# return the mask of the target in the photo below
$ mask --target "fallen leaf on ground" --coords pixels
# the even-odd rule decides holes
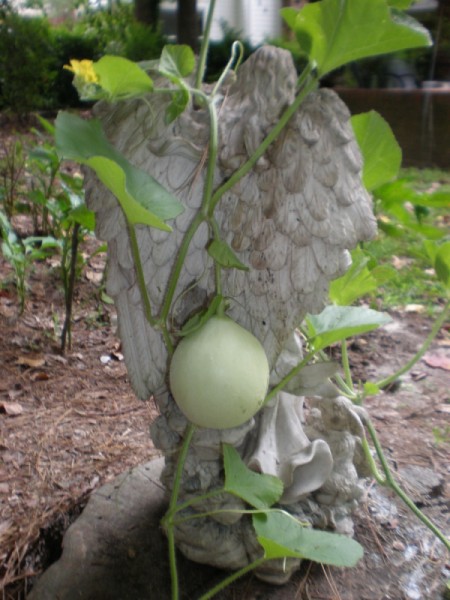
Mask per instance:
[[[92,283],[100,284],[103,278],[103,272],[99,272],[91,270],[87,270],[86,269],[85,274],[86,279]]]
[[[395,255],[393,255],[391,262],[391,263],[395,269],[399,270],[408,265],[412,263],[412,259],[404,257],[399,257]]]
[[[21,356],[17,359],[16,364],[26,366],[32,368],[37,368],[43,366],[45,363],[45,358],[41,356]]]
[[[32,374],[31,379],[33,381],[46,381],[50,379],[49,374],[43,371],[39,371]]]
[[[420,381],[424,379],[428,376],[427,373],[423,372],[411,372],[411,378],[415,381]]]
[[[403,307],[404,312],[409,313],[424,313],[426,309],[427,308],[423,305],[419,304],[408,304]]]
[[[450,357],[443,354],[426,354],[422,360],[429,366],[433,368],[440,368],[445,370],[450,371]]]
[[[12,519],[8,519],[1,522],[0,523],[0,537],[9,530],[13,523]]]
[[[23,408],[21,404],[20,403],[12,402],[0,402],[0,412],[3,412],[11,416],[15,416],[23,413]]]

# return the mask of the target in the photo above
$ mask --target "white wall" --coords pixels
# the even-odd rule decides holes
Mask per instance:
[[[267,37],[275,37],[281,34],[281,19],[279,12],[281,5],[281,0],[216,0],[215,14],[211,34],[211,40],[220,40],[223,35],[221,25],[222,20],[226,21],[229,26],[239,32],[254,45],[261,44]],[[209,4],[209,0],[198,0],[198,7],[204,8],[204,14],[206,19],[207,9]]]
[[[257,45],[262,43],[267,38],[279,36],[281,33],[281,18],[279,12],[281,5],[281,0],[241,0],[244,10],[243,21],[245,25],[244,34],[248,38],[252,45]]]

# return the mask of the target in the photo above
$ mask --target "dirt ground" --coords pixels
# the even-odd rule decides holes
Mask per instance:
[[[57,558],[60,551],[60,534],[80,511],[92,490],[127,468],[150,459],[155,453],[148,432],[148,426],[155,414],[154,403],[137,401],[127,381],[126,369],[115,332],[115,313],[111,306],[99,300],[104,260],[100,254],[85,269],[76,287],[72,347],[62,356],[59,350],[59,330],[64,318],[63,294],[56,269],[47,263],[40,264],[29,280],[30,287],[25,313],[17,319],[17,303],[13,287],[0,289],[0,579],[9,591],[5,598],[23,597],[17,591],[47,563]],[[0,258],[0,279],[8,281],[10,274],[9,266]]]
[[[119,342],[116,336],[116,315],[113,307],[101,300],[104,255],[88,260],[76,288],[72,348],[62,355],[59,349],[59,331],[64,318],[64,304],[55,259],[40,263],[30,274],[26,308],[23,315],[17,317],[17,301],[9,265],[0,258],[0,390],[0,585],[5,600],[22,600],[38,574],[60,556],[62,533],[84,507],[91,491],[128,468],[147,461],[157,454],[148,435],[149,425],[156,413],[153,401],[141,402],[135,399],[129,385]],[[387,456],[398,478],[408,489],[416,503],[445,531],[450,501],[445,485],[449,469],[449,368],[450,339],[448,325],[443,329],[425,358],[393,389],[368,400],[367,407],[372,416]],[[366,569],[364,584],[350,571],[345,573],[316,566],[305,568],[296,580],[294,598],[314,600],[336,598],[360,600],[399,599],[410,596],[383,595],[381,581],[386,575],[386,565],[397,557],[400,572],[405,549],[411,541],[394,536],[399,520],[406,519],[404,510],[394,514],[374,514],[367,503],[363,503],[356,535],[363,545],[371,547],[378,568]],[[354,374],[362,379],[383,377],[410,358],[430,329],[430,320],[417,312],[393,313],[393,323],[354,342],[349,350]],[[425,553],[433,567],[428,587],[431,599],[440,598],[448,567],[439,542],[433,541]],[[249,578],[247,598],[279,598],[275,591],[267,596],[259,590],[267,588]],[[368,497],[378,493],[369,481]],[[424,540],[416,539],[419,548]]]

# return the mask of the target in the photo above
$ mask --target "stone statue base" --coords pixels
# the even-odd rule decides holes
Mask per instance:
[[[26,600],[149,600],[170,600],[171,596],[167,543],[159,525],[160,520],[167,507],[167,499],[159,481],[163,460],[157,459],[126,472],[94,492],[82,514],[71,526],[64,537],[62,557],[41,576]],[[418,522],[388,491],[375,486],[369,492],[368,509],[361,510],[355,517],[356,535],[365,547],[365,556],[354,569],[335,569],[331,571],[334,584],[343,598],[374,598],[383,593],[386,597],[412,599],[438,597],[446,551],[443,546],[436,544],[432,533]],[[292,600],[305,585],[305,578],[312,597],[328,597],[331,593],[323,568],[307,565],[282,586],[274,586],[263,582],[250,575],[240,580],[216,596],[217,600],[248,600],[257,597],[263,600]],[[196,600],[225,577],[227,572],[191,562],[179,554],[180,598]],[[376,532],[383,530],[383,557],[377,544]],[[394,520],[399,523],[396,529],[386,529],[385,523]],[[434,561],[429,560],[429,547],[434,547]]]

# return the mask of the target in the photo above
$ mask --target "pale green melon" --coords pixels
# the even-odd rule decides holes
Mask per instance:
[[[207,428],[224,429],[238,426],[249,420],[260,408],[267,394],[269,378],[269,366],[263,347],[255,336],[229,318],[215,316],[210,319],[198,330],[182,339],[175,350],[170,367],[170,386],[172,394],[180,409],[189,420],[196,425]]]

